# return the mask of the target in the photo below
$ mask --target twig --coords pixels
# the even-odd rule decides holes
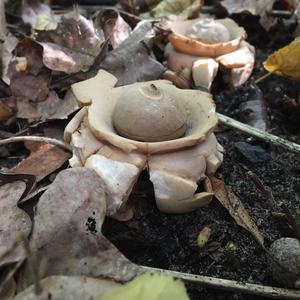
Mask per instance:
[[[26,239],[24,239],[24,244],[23,242],[25,253],[26,251],[27,259],[27,263],[33,277],[35,290],[35,295],[37,295],[41,294],[42,290],[42,288],[40,284],[39,278],[38,265],[34,256],[32,255],[28,240]]]
[[[187,281],[192,283],[196,283],[210,288],[215,288],[219,289],[239,292],[247,294],[251,294],[259,296],[281,299],[300,299],[300,291],[288,289],[266,286],[235,281],[233,280],[223,279],[205,276],[178,272],[174,271],[166,270],[143,266],[139,266],[139,272],[141,273],[150,272],[154,273],[161,272],[182,280]]]
[[[219,122],[227,126],[238,130],[244,133],[270,143],[276,146],[282,147],[289,150],[290,151],[300,154],[300,145],[289,141],[272,134],[266,132],[253,127],[242,123],[233,119],[222,114],[218,113]]]
[[[42,142],[54,145],[62,148],[68,151],[72,152],[72,147],[68,144],[64,142],[53,138],[36,136],[17,136],[9,138],[0,140],[0,145],[9,144],[9,143],[24,142],[28,141],[35,142]]]
[[[259,83],[270,76],[271,74],[272,76],[273,72],[268,72],[270,73],[267,73],[255,80],[254,83],[257,84]]]
[[[271,188],[267,186],[265,186],[258,176],[253,172],[251,171],[249,171],[246,173],[248,176],[253,182],[259,190],[265,197],[267,201],[268,205],[271,210],[275,210],[274,209],[276,206]]]
[[[287,205],[283,205],[285,204],[281,205],[281,208],[285,215],[287,222],[293,230],[295,234],[297,239],[300,241],[300,228],[291,212],[290,211],[286,206]]]

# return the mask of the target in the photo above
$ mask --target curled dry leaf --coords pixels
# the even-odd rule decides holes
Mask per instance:
[[[75,73],[81,71],[87,71],[101,51],[101,47],[104,40],[103,33],[99,30],[96,29],[91,21],[80,15],[74,12],[62,17],[55,30],[45,31],[39,31],[36,36],[36,39],[43,48],[43,63],[51,70],[64,72],[68,74]]]
[[[186,19],[194,17],[197,17],[201,9],[204,2],[203,0],[164,0],[159,3],[150,11],[149,16],[156,18],[159,18],[172,15],[179,15],[182,19]],[[149,14],[145,14],[141,16],[147,17],[148,15]]]
[[[277,74],[278,75],[283,75],[288,76],[294,79],[300,79],[300,62],[299,58],[300,48],[300,38],[296,38],[295,40],[288,45],[276,51],[271,55],[267,59],[263,64],[264,67],[268,72]]]
[[[16,283],[14,279],[15,278],[11,278],[2,288],[2,292],[0,294],[0,299],[3,300],[12,300],[14,297],[16,290]]]
[[[33,29],[44,30],[52,30],[56,28],[57,24],[54,16],[49,6],[43,3],[42,3],[38,0],[23,0],[22,3],[22,10],[21,15],[22,19],[25,24],[30,24]]]
[[[119,12],[113,9],[109,9],[101,11],[100,11],[96,17],[95,22],[97,25],[95,26],[101,29],[99,30],[103,30],[105,37],[105,39],[109,39],[113,49],[117,47],[122,42],[126,39],[127,39],[131,32],[131,27],[126,23],[122,17],[121,17]]]
[[[13,110],[17,111],[16,117],[30,120],[28,121],[66,118],[68,115],[76,110],[78,106],[74,98],[70,97],[65,97],[63,100],[58,97],[55,91],[50,91],[49,86],[51,78],[51,70],[50,70],[44,66],[43,57],[43,47],[32,39],[28,38],[25,38],[17,45],[16,50],[17,58],[10,62],[9,66],[8,75],[10,78],[10,89],[12,96],[1,100],[3,100],[5,105]],[[22,63],[22,68],[19,67],[21,61]]]
[[[1,230],[0,235],[0,266],[19,261],[25,258],[25,255],[23,247],[21,243],[21,236],[26,238],[29,234],[31,230],[31,222],[30,218],[22,209],[18,208],[17,203],[24,194],[26,190],[26,183],[22,179],[14,181],[14,177],[12,180],[8,177],[9,182],[5,183],[2,180],[2,184],[0,188],[0,226]],[[1,179],[7,180],[6,176],[2,174]],[[16,242],[18,246],[13,246]]]
[[[142,81],[146,81],[156,79],[166,70],[153,56],[150,50],[152,47],[152,41],[155,35],[152,24],[151,22],[141,21],[135,28],[128,38],[121,43],[117,48],[110,52],[108,54],[104,60],[100,65],[100,68],[104,69],[111,73],[118,78],[118,85],[124,85]]]
[[[84,275],[94,277],[102,276],[125,280],[131,279],[135,274],[136,270],[136,266],[129,261],[105,238],[101,235],[101,228],[106,212],[106,202],[103,184],[100,178],[95,172],[85,168],[75,168],[65,170],[59,173],[53,183],[41,197],[37,206],[34,226],[30,242],[30,247],[32,252],[33,260],[39,263],[38,267],[41,279],[51,275]],[[22,271],[19,283],[23,288],[34,282],[30,271],[30,267],[27,264]]]
[[[214,195],[219,202],[226,208],[232,217],[236,222],[240,226],[241,226],[250,232],[262,246],[264,242],[264,238],[263,236],[255,224],[250,217],[247,211],[238,197],[229,189],[225,185],[223,181],[211,176],[210,178]]]
[[[60,147],[48,144],[42,144],[37,150],[32,152],[29,156],[20,162],[16,167],[12,168],[9,172],[15,174],[30,174],[35,175],[38,182],[61,167],[70,157],[70,153],[67,152],[60,148]]]
[[[211,235],[212,230],[211,229],[210,227],[204,227],[199,233],[197,239],[197,245],[201,250],[206,245]]]
[[[85,300],[96,299],[100,300],[105,295],[111,292],[112,289],[117,287],[120,285],[112,281],[98,279],[82,276],[50,276],[40,281],[40,285],[42,289],[41,293],[37,295],[35,292],[35,287],[32,285],[15,296],[14,300],[49,300],[49,295],[51,295],[51,300]]]
[[[229,14],[246,12],[250,13],[254,15],[259,15],[260,17],[260,22],[263,27],[267,30],[275,24],[277,20],[273,17],[267,15],[267,12],[271,11],[274,4],[275,0],[225,0],[220,2],[221,5],[227,10]]]

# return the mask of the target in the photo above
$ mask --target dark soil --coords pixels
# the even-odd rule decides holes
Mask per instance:
[[[129,259],[139,264],[173,270],[266,285],[281,286],[272,280],[267,265],[267,255],[250,233],[238,226],[221,204],[215,200],[208,206],[187,214],[169,215],[159,212],[155,205],[153,191],[147,182],[146,174],[142,174],[139,184],[133,193],[132,198],[140,203],[140,210],[134,218],[127,222],[120,222],[110,219],[105,222],[104,233]],[[250,215],[265,237],[266,248],[275,240],[284,236],[293,236],[293,232],[288,226],[285,220],[274,216],[268,206],[266,200],[246,174],[249,170],[255,173],[264,183],[272,189],[276,203],[280,206],[284,203],[295,215],[300,213],[300,163],[298,155],[243,135],[233,130],[228,129],[216,135],[225,150],[224,161],[217,174],[239,196]],[[298,119],[299,113],[298,100],[300,89],[299,81],[273,75],[261,82],[257,87],[252,82],[265,73],[262,67],[262,63],[270,53],[291,41],[293,25],[281,22],[268,34],[258,25],[258,21],[248,16],[234,16],[238,22],[246,27],[250,41],[256,48],[256,66],[250,81],[241,88],[233,90],[228,88],[221,78],[218,78],[213,89],[218,111],[236,119],[243,119],[243,113],[240,109],[240,104],[252,100],[258,95],[266,107],[268,127],[268,131],[293,141],[300,142]],[[191,299],[263,299],[265,298],[206,289],[189,285],[188,288]],[[212,228],[212,235],[204,249],[199,250],[196,243],[197,235],[205,225]],[[258,156],[246,158],[237,148],[238,142],[245,142],[244,146],[250,148],[254,145],[260,148]]]

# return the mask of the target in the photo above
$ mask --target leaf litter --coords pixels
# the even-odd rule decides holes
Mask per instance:
[[[102,67],[118,77],[118,86],[135,82],[156,79],[163,75],[167,69],[162,63],[156,38],[158,34],[153,23],[146,21],[140,23],[133,29],[126,23],[117,10],[113,9],[96,14],[93,21],[81,16],[77,10],[58,18],[53,15],[49,6],[30,0],[24,1],[22,15],[23,21],[31,25],[31,38],[25,37],[16,45],[16,37],[12,36],[10,44],[6,46],[2,64],[10,67],[3,69],[2,77],[9,86],[9,93],[2,97],[3,111],[2,121],[6,121],[5,128],[9,128],[11,122],[16,122],[21,126],[34,122],[68,117],[79,108],[69,89],[69,83],[89,78]],[[103,184],[96,175],[81,167],[60,172],[38,201],[34,218],[34,225],[30,242],[31,257],[21,269],[19,287],[24,287],[36,282],[31,269],[37,269],[45,297],[51,294],[58,299],[68,296],[69,290],[77,290],[79,299],[90,296],[102,297],[103,288],[111,289],[112,281],[102,282],[95,278],[77,276],[108,277],[119,280],[128,280],[135,276],[137,266],[125,258],[100,232],[105,215],[105,196]],[[33,150],[31,154],[10,171],[21,177],[20,173],[34,174],[38,182],[52,181],[56,171],[65,163],[70,155],[57,147],[44,144]],[[254,223],[238,198],[221,183],[212,179],[216,197],[233,217],[236,223],[252,233],[259,243],[263,245],[263,235]],[[161,6],[166,11],[156,11],[163,15],[170,12],[179,13],[183,11],[183,6],[189,8],[182,17],[199,12],[203,2],[177,1],[179,9],[169,6],[169,1],[162,1]],[[215,230],[216,226],[212,226],[213,232],[212,237],[203,233],[203,256],[207,248],[214,247]],[[135,1],[137,9],[146,12],[155,7],[157,1]],[[8,184],[8,193],[16,188],[20,195],[25,182],[15,180],[1,186],[0,190]],[[36,299],[35,287],[31,286],[15,299]],[[17,204],[22,195],[12,201],[14,214],[23,216]],[[14,254],[12,261],[20,261],[26,256],[22,247],[22,254]],[[62,85],[53,89],[53,83],[62,81]],[[212,228],[210,223],[203,223],[201,228]],[[30,222],[24,235],[27,236],[32,227]],[[178,80],[178,74],[171,74],[172,80]],[[99,290],[93,291],[91,286],[99,285]],[[195,241],[199,232],[198,226],[193,239]],[[40,189],[30,188],[33,194]],[[150,13],[157,18],[155,9]],[[293,76],[282,70],[283,75]],[[185,83],[180,82],[182,87],[186,87]]]

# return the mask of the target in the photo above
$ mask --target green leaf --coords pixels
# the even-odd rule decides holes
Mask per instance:
[[[148,273],[137,277],[132,281],[126,284],[121,287],[116,289],[110,294],[104,297],[102,300],[175,300],[189,300],[184,284],[180,281],[175,279],[170,276],[163,274],[152,274]]]

